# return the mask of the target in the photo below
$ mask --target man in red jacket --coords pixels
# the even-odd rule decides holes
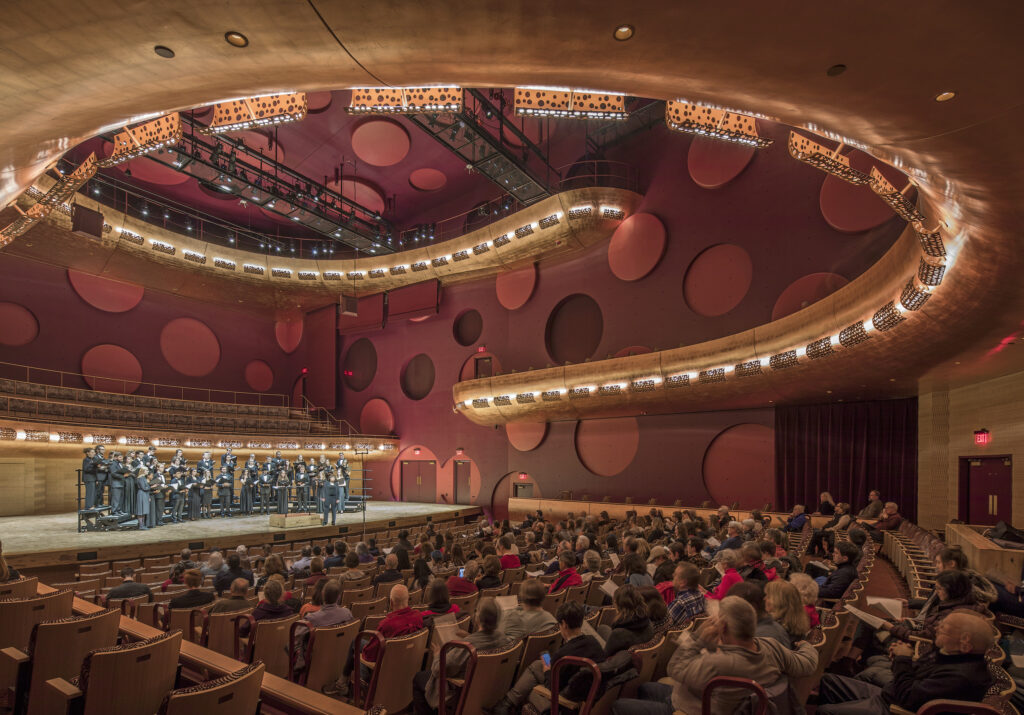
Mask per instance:
[[[510,535],[506,534],[499,539],[497,546],[497,553],[503,570],[521,568],[521,562],[519,557],[512,552],[512,539]]]
[[[582,578],[575,569],[576,563],[576,558],[574,553],[569,550],[564,550],[558,555],[559,570],[559,574],[548,590],[549,594],[557,593],[569,587],[582,585]]]

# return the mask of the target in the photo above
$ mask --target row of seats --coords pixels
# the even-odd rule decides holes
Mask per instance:
[[[306,435],[314,431],[314,426],[324,426],[314,422],[304,415],[291,419],[285,419],[249,416],[192,415],[139,409],[122,409],[105,406],[55,402],[15,397],[0,397],[0,413],[14,418],[52,422],[111,425],[143,429],[153,429],[224,432],[229,433],[288,435]]]
[[[210,401],[164,398],[49,385],[9,379],[0,379],[0,394],[12,396],[22,396],[42,398],[55,401],[76,402],[132,407],[189,413],[213,413],[247,415],[257,415],[269,417],[289,417],[289,409],[287,405],[275,406],[241,404]]]
[[[911,597],[924,598],[931,592],[934,580],[938,572],[935,561],[939,553],[945,546],[944,542],[930,532],[904,519],[897,531],[884,531],[883,552],[907,582]]]

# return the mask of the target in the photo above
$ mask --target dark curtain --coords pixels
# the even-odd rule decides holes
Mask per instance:
[[[795,504],[805,504],[810,512],[816,509],[821,491],[829,491],[837,502],[850,502],[855,514],[865,505],[869,490],[879,489],[883,501],[896,501],[903,516],[912,520],[916,519],[917,483],[917,397],[909,399],[837,404],[777,407],[775,411],[775,438],[777,510],[788,510]]]

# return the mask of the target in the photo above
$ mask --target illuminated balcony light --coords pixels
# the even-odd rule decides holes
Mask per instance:
[[[514,107],[517,116],[568,118],[581,119],[609,119],[620,120],[628,117],[625,107],[625,96],[621,94],[559,88],[531,87],[517,87],[514,92]]]
[[[368,276],[371,278],[378,278],[385,277],[386,273],[385,269],[381,268],[376,268],[368,271]]]
[[[183,259],[202,265],[206,263],[207,259],[205,255],[188,249],[183,249]]]
[[[440,267],[448,265],[449,259],[448,255],[447,256],[439,257],[431,259],[431,265],[434,267]]]
[[[510,406],[512,403],[512,399],[510,395],[499,395],[494,397],[494,404],[497,406]]]
[[[469,251],[467,250],[461,250],[452,254],[452,260],[456,262],[464,261],[470,258]]]
[[[381,88],[356,88],[352,90],[352,97],[347,111],[352,114],[417,114],[425,112],[460,112],[463,104],[463,93],[461,88],[457,86],[437,87]]]
[[[175,112],[133,128],[126,128],[116,134],[113,140],[113,149],[109,157],[99,162],[101,167],[111,167],[142,156],[149,153],[177,143],[182,135],[182,131],[179,113]]]
[[[273,277],[284,278],[290,278],[292,275],[292,270],[285,268],[271,268],[271,274]]]
[[[538,224],[541,229],[546,229],[556,225],[560,222],[561,213],[556,213],[543,218],[539,220]]]
[[[624,211],[616,207],[606,206],[602,206],[601,209],[602,218],[616,220],[620,220],[625,217]]]
[[[489,251],[490,247],[489,242],[485,241],[473,247],[473,251],[474,255],[480,255],[485,253]]]
[[[264,267],[259,265],[253,264],[243,264],[243,269],[245,273],[260,275],[264,275],[265,271]]]
[[[671,388],[689,386],[691,381],[691,375],[688,373],[683,373],[681,374],[671,375],[666,378],[666,387]]]
[[[593,211],[593,205],[583,205],[571,208],[568,212],[568,219],[573,220],[580,219],[592,215]]]
[[[408,266],[406,265],[399,265],[393,266],[389,269],[392,275],[402,275],[406,274]]]
[[[303,119],[307,112],[307,98],[305,93],[300,92],[239,99],[216,103],[213,108],[213,118],[208,128],[200,128],[199,132],[212,135],[258,127],[267,127]]]
[[[902,192],[897,190],[884,176],[877,168],[873,166],[870,173],[870,186],[875,193],[892,208],[894,212],[906,221],[913,223],[923,221],[925,217],[909,199],[903,194],[913,186],[909,182]]]
[[[512,240],[508,234],[504,234],[494,239],[493,243],[496,248],[501,247],[508,244]]]
[[[176,249],[173,245],[154,239],[150,241],[152,250],[170,255],[175,255]]]
[[[565,393],[565,389],[558,389],[554,390],[544,391],[542,394],[542,401],[547,402],[558,401],[562,398],[560,397]]]
[[[427,261],[419,261],[411,265],[411,270],[414,272],[418,272],[427,270],[429,266]]]
[[[718,108],[688,102],[681,100],[673,100],[666,103],[665,119],[668,126],[674,130],[729,142],[760,148],[766,147],[772,144],[773,140],[759,136],[755,118],[749,115],[733,112]]]
[[[308,281],[317,279],[320,274],[316,271],[299,271],[297,275],[299,280],[304,280]]]
[[[514,231],[516,238],[522,238],[526,236],[531,235],[535,232],[532,224],[531,224],[520,227]]]
[[[236,269],[236,262],[223,258],[215,257],[214,260],[214,264],[216,267],[232,271]]]
[[[840,153],[846,144],[840,143],[834,151],[830,151],[825,147],[804,136],[791,131],[788,144],[789,153],[794,158],[852,184],[861,185],[869,183],[870,177],[865,173],[852,168],[848,157]]]
[[[353,271],[347,273],[346,276],[349,280],[363,280],[365,277],[365,273],[362,271]]]

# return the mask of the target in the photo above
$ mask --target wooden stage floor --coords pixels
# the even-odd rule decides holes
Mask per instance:
[[[164,554],[185,548],[208,549],[214,546],[232,548],[241,543],[249,545],[316,538],[336,537],[349,542],[358,541],[362,533],[363,515],[359,512],[338,515],[336,525],[282,529],[269,527],[267,515],[210,519],[163,526],[142,531],[100,532],[77,532],[77,515],[73,513],[8,517],[0,517],[0,539],[5,557],[14,568],[32,568],[108,559],[131,558]],[[424,522],[425,517],[438,520],[452,518],[475,517],[482,511],[476,506],[396,502],[368,502],[365,523],[368,530],[377,530]]]

